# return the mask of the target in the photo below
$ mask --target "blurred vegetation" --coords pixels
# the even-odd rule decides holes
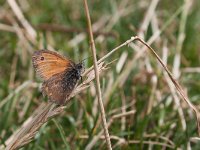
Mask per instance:
[[[105,108],[108,122],[114,115],[121,114],[122,110],[127,112],[133,110],[137,113],[114,120],[109,129],[113,149],[186,149],[190,148],[195,149],[199,149],[200,145],[199,139],[195,141],[193,137],[197,137],[197,129],[195,117],[192,111],[180,97],[174,92],[180,101],[180,107],[184,115],[184,119],[180,117],[174,98],[162,69],[157,61],[148,51],[138,58],[134,57],[143,48],[140,44],[135,50],[132,46],[123,47],[106,60],[107,63],[115,59],[117,59],[101,76],[102,95],[105,102]],[[87,27],[85,14],[82,0],[78,0],[71,1],[67,0],[53,1],[47,0],[19,0],[17,1],[26,19],[33,27],[37,33],[37,37],[34,42],[30,42],[24,32],[25,41],[17,35],[16,30],[12,32],[2,28],[2,24],[10,26],[13,29],[24,28],[19,19],[18,20],[7,1],[0,0],[0,94],[0,144],[4,144],[16,129],[20,127],[23,123],[41,103],[47,101],[43,97],[41,93],[39,84],[34,83],[42,83],[35,74],[32,66],[31,57],[32,52],[50,45],[56,50],[68,57],[77,62],[92,55],[87,34]],[[184,88],[193,104],[200,108],[199,102],[200,98],[200,56],[200,0],[179,0],[175,1],[165,0],[159,1],[148,24],[145,31],[141,31],[141,27],[153,0],[149,1],[141,0],[92,0],[88,1],[92,20],[94,27],[95,42],[97,50],[98,59],[100,58],[119,45],[134,36],[144,32],[144,40],[148,41],[159,29],[162,33],[157,37],[151,45],[162,58],[165,49],[167,52],[167,66],[173,71],[175,61],[179,61],[175,56],[179,53],[178,47],[181,46],[180,56],[180,64],[179,71],[180,75],[176,78]],[[96,97],[94,84],[91,83],[91,88],[76,96],[66,111],[59,116],[45,124],[40,130],[35,138],[35,140],[23,148],[27,150],[36,149],[40,150],[49,149],[84,149],[97,134],[101,131],[102,127],[98,122],[100,115]],[[135,62],[128,69],[130,73],[123,83],[116,84],[116,82],[123,73],[128,65],[134,58]],[[95,143],[93,149],[107,149],[103,137]],[[92,65],[92,58],[88,58],[85,63],[86,69]],[[184,4],[191,4],[188,13],[184,16],[185,9]],[[184,40],[182,44],[178,43],[179,34],[183,34]],[[119,72],[116,66],[122,62],[122,68]],[[125,63],[122,60],[122,55],[126,55]],[[186,122],[186,129],[183,128],[182,122]],[[58,30],[63,26],[66,30]],[[185,16],[185,23],[183,19]],[[181,31],[182,26],[184,30]]]

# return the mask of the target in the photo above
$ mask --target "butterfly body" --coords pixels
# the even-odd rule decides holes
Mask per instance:
[[[38,74],[44,81],[42,85],[42,91],[43,95],[47,95],[50,101],[54,102],[62,106],[65,102],[67,97],[70,95],[74,88],[77,82],[81,77],[81,74],[83,70],[83,64],[81,63],[76,64],[70,60],[61,56],[58,53],[46,50],[39,50],[34,53],[32,57],[33,65],[35,69]]]

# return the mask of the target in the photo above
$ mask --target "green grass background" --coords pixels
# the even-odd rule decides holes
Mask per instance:
[[[191,137],[198,137],[195,117],[190,108],[181,100],[181,107],[183,110],[187,127],[185,131],[182,128],[181,121],[172,95],[163,74],[163,71],[157,61],[150,53],[146,53],[141,57],[129,68],[131,72],[122,87],[118,86],[114,88],[114,84],[120,74],[124,71],[124,66],[119,74],[116,70],[116,65],[123,52],[127,52],[128,54],[125,65],[135,56],[136,51],[129,47],[124,47],[106,60],[107,63],[115,59],[119,59],[108,67],[111,67],[101,74],[101,84],[103,99],[107,90],[113,91],[108,98],[108,103],[105,108],[108,122],[113,115],[121,113],[122,103],[123,98],[126,105],[131,105],[125,111],[135,110],[136,114],[126,117],[125,129],[121,128],[121,119],[114,120],[109,130],[110,135],[125,139],[126,144],[115,144],[119,141],[112,138],[111,142],[115,149],[153,149],[173,149],[154,144],[145,144],[145,141],[151,141],[155,142],[166,143],[161,137],[165,137],[174,143],[174,149],[180,148],[186,150],[188,145],[193,149],[199,149],[200,143],[198,140],[192,141]],[[29,86],[19,91],[15,90],[27,81],[41,82],[35,74],[32,65],[31,58],[31,54],[27,48],[23,46],[18,36],[14,33],[3,30],[0,31],[0,103],[7,98],[6,102],[0,109],[0,144],[4,144],[6,140],[17,129],[21,126],[24,122],[42,102],[47,101],[42,96],[39,86]],[[66,0],[55,1],[45,0],[40,1],[38,0],[20,0],[18,3],[29,23],[34,27],[37,32],[37,40],[35,45],[29,44],[33,50],[37,50],[49,44],[61,53],[77,62],[91,55],[88,36],[79,43],[74,46],[70,46],[69,42],[80,33],[74,32],[52,32],[39,29],[38,26],[43,23],[56,24],[85,31],[87,30],[87,26],[83,3],[83,1],[79,0],[70,1]],[[103,127],[94,128],[100,113],[94,103],[96,96],[92,94],[93,87],[74,97],[71,104],[66,111],[44,125],[39,131],[33,142],[21,149],[30,150],[44,150],[49,149],[54,150],[58,149],[62,150],[67,149],[84,149],[86,146]],[[100,34],[95,36],[96,41],[96,46],[98,58],[100,58],[119,45],[138,33],[151,1],[141,0],[127,0],[127,5],[123,7],[126,12],[114,22],[112,27],[108,28],[109,23],[112,23],[112,19],[119,11],[123,4],[126,0],[89,0],[89,5],[91,18],[93,23],[97,22],[100,18],[104,19],[110,17],[103,26],[97,31],[113,34],[105,36]],[[180,70],[181,74],[178,80],[184,88],[193,104],[200,108],[200,78],[199,71],[191,73],[184,72],[184,68],[199,68],[200,60],[200,1],[193,0],[184,27],[185,39],[182,46]],[[161,57],[163,53],[162,49],[164,45],[168,48],[168,66],[171,71],[177,49],[177,40],[180,33],[181,17],[183,10],[176,15],[176,12],[183,6],[185,1],[181,0],[172,1],[170,0],[160,0],[155,10],[155,14],[157,19],[159,29],[162,29],[171,18],[172,20],[169,25],[163,29],[161,34],[152,45],[152,46]],[[148,103],[152,90],[152,84],[151,80],[152,74],[156,75],[157,79],[156,91],[157,95],[153,93],[153,106],[151,112],[147,114]],[[6,1],[0,0],[0,10],[14,16],[13,12]],[[150,24],[145,32],[145,42],[155,33],[152,29],[152,24]],[[97,141],[93,149],[107,149],[103,139]],[[153,69],[152,73],[148,73],[145,63],[145,57],[148,58]],[[92,59],[88,58],[85,63],[86,69],[92,65]],[[4,17],[0,17],[0,23],[11,25]],[[111,88],[107,89],[110,80],[112,81]],[[137,144],[129,143],[129,141],[139,141]],[[97,114],[93,114],[93,108],[96,108]],[[82,135],[87,135],[89,138],[81,138]],[[99,40],[101,35],[104,40]],[[6,97],[13,93],[10,97]]]

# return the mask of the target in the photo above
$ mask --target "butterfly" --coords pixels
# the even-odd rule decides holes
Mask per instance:
[[[75,87],[79,79],[82,78],[81,74],[83,73],[84,69],[83,62],[76,64],[71,60],[64,57],[56,52],[48,50],[38,50],[37,52],[36,50],[32,56],[32,60],[33,66],[37,74],[42,78],[44,82],[42,84],[42,91],[43,95],[48,97],[49,101],[51,101],[59,105],[61,105],[65,104],[66,100],[69,96]]]

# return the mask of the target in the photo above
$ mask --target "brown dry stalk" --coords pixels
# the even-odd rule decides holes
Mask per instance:
[[[135,114],[136,111],[135,110],[131,110],[131,111],[125,113],[117,114],[111,117],[108,123],[108,128],[111,126],[115,119],[117,119],[131,115]],[[103,130],[101,130],[96,136],[95,134],[93,138],[87,146],[86,146],[85,150],[91,150],[95,144],[100,138],[103,134]]]
[[[115,135],[111,135],[110,137],[112,140],[119,141],[112,147],[115,147],[119,145],[121,146],[131,144],[141,144],[141,140],[131,140],[127,141],[127,139],[120,137],[119,137]],[[143,144],[154,145],[159,145],[165,147],[167,147],[173,149],[175,148],[174,144],[169,142],[168,144],[167,141],[168,142],[167,140],[163,139],[161,140],[165,141],[164,142],[160,143],[162,142],[159,142],[155,141],[143,140]],[[82,139],[87,139],[90,137],[87,135],[80,135],[79,138]],[[104,136],[100,136],[99,138],[100,140],[104,140],[105,138]],[[165,142],[167,142],[165,143],[164,143]]]
[[[16,2],[15,0],[7,0],[8,3],[12,9],[14,13],[18,19],[19,21],[20,19],[20,21],[25,29],[26,29],[27,33],[31,36],[32,39],[36,39],[36,35],[37,35],[35,30],[34,29],[30,24],[25,18],[20,8]]]
[[[188,106],[192,109],[195,114],[197,122],[198,133],[200,137],[200,113],[198,109],[192,104],[187,96],[184,91],[180,84],[176,80],[173,76],[172,74],[167,67],[163,62],[161,58],[158,55],[153,48],[152,48],[144,41],[140,38],[136,36],[135,35],[135,40],[139,41],[140,42],[146,46],[153,54],[160,63],[164,69],[167,73],[174,85],[184,101],[188,104]]]
[[[110,53],[108,53],[98,60],[98,64],[102,62],[110,56],[119,49],[123,47],[128,45],[135,40],[137,39],[135,37],[131,37],[130,39],[126,41],[122,44],[118,46],[110,51],[108,52]],[[87,73],[93,69],[93,66],[91,67],[86,71],[85,71],[83,75],[87,74]]]
[[[98,65],[96,55],[96,48],[94,43],[94,39],[93,37],[91,21],[88,7],[87,0],[84,0],[85,13],[86,13],[87,20],[89,32],[91,48],[92,52],[94,68],[95,72],[96,85],[96,89],[99,105],[101,114],[102,124],[104,129],[104,133],[106,141],[107,147],[110,150],[112,150],[111,141],[110,143],[110,138],[108,130],[108,126],[107,125],[105,112],[103,104],[101,91],[99,77],[98,69]]]

